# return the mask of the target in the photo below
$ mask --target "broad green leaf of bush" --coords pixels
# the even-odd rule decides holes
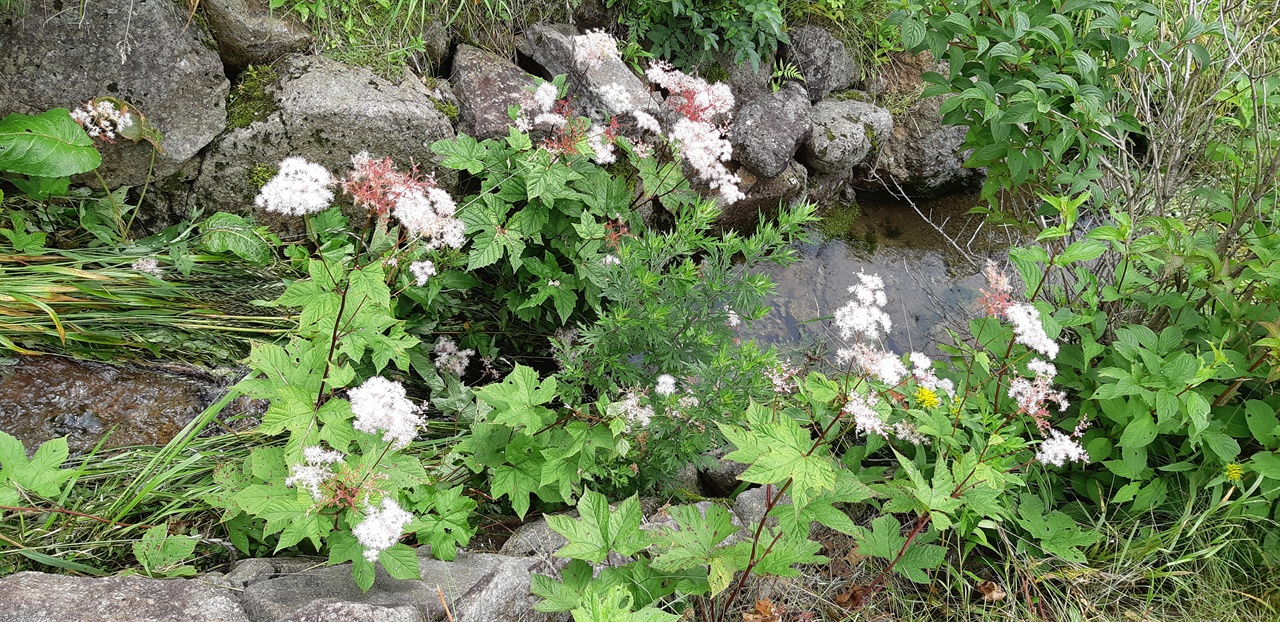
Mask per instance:
[[[212,215],[200,224],[203,245],[213,252],[230,252],[254,265],[265,265],[272,260],[271,243],[271,234],[263,227],[255,226],[251,220],[234,214],[220,212]]]
[[[136,558],[148,573],[154,576],[195,576],[197,570],[192,565],[175,566],[191,556],[197,543],[196,539],[186,536],[168,534],[169,526],[165,524],[150,528],[141,539],[133,544],[133,551]]]
[[[762,423],[754,425],[748,430],[738,430],[724,424],[720,425],[722,432],[737,448],[724,458],[751,465],[738,478],[744,482],[781,485],[789,479],[794,481],[789,493],[803,506],[812,495],[834,488],[836,473],[829,457],[814,450],[814,442],[809,432],[801,428],[796,420],[784,416],[779,423]]]
[[[872,556],[891,561],[898,558],[894,571],[917,583],[929,583],[929,576],[923,571],[938,567],[944,560],[946,549],[938,545],[914,543],[904,551],[908,538],[901,533],[902,525],[891,515],[884,515],[873,520],[871,528],[859,527],[854,537],[858,544],[860,554]]]
[[[434,487],[422,487],[413,495],[415,498],[413,508],[418,517],[407,530],[417,534],[418,543],[430,545],[432,553],[436,558],[447,561],[454,560],[459,546],[465,546],[476,532],[476,528],[470,524],[469,518],[478,505],[474,500],[463,495],[463,488],[458,486],[439,491]]]
[[[564,515],[547,517],[547,522],[552,529],[566,538],[569,542],[556,552],[556,556],[582,560],[593,563],[601,563],[612,550],[624,556],[630,556],[643,549],[650,543],[647,533],[638,529],[643,519],[637,495],[620,502],[616,511],[610,511],[607,498],[601,494],[587,489],[578,503],[579,521]]]
[[[1087,560],[1078,547],[1092,545],[1100,537],[1097,532],[1081,530],[1069,516],[1059,511],[1047,511],[1040,498],[1025,493],[1021,498],[1016,519],[1019,524],[1038,540],[1041,548],[1047,553],[1075,563],[1083,563]]]
[[[494,409],[490,416],[491,423],[509,425],[514,431],[523,429],[530,433],[535,432],[547,424],[554,415],[550,410],[542,406],[555,398],[556,390],[556,381],[554,377],[548,377],[539,384],[537,372],[531,368],[518,364],[502,383],[495,383],[484,387],[476,391],[477,395]]]
[[[379,561],[387,572],[393,578],[403,580],[416,580],[421,578],[419,566],[416,553],[414,549],[402,543],[398,543],[379,553]]]
[[[53,439],[42,444],[28,461],[22,441],[0,430],[0,505],[17,505],[21,497],[20,491],[26,491],[47,498],[55,498],[60,494],[63,483],[74,474],[74,470],[60,468],[67,458],[69,453],[66,438]]]
[[[42,177],[64,177],[92,171],[101,164],[101,158],[91,139],[80,125],[71,118],[68,109],[56,108],[37,115],[10,114],[0,121],[0,171]]]
[[[708,583],[713,597],[728,587],[738,567],[726,556],[727,550],[719,546],[736,532],[730,513],[721,506],[711,505],[704,514],[694,505],[683,505],[670,508],[666,511],[676,523],[676,529],[665,530],[655,538],[655,550],[660,552],[652,561],[653,568],[663,571],[678,571],[700,566],[708,567]]]

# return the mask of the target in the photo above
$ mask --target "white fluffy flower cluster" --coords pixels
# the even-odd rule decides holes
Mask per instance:
[[[889,315],[882,310],[887,302],[883,280],[877,275],[871,275],[860,272],[856,275],[860,281],[849,287],[848,291],[855,297],[834,313],[834,324],[840,331],[842,339],[849,339],[855,335],[862,339],[876,339],[890,331],[892,323]]]
[[[376,376],[367,380],[360,386],[347,392],[355,419],[353,426],[356,430],[372,434],[382,432],[382,440],[391,443],[391,449],[400,449],[408,445],[417,434],[417,429],[423,422],[418,409],[407,397],[404,387],[398,382]]]
[[[1074,438],[1057,430],[1053,430],[1048,438],[1041,443],[1036,454],[1036,460],[1042,463],[1061,467],[1072,461],[1088,462],[1088,453]]]
[[[618,265],[622,262],[619,257],[613,254],[607,254],[601,258],[601,262],[604,266],[609,267]]]
[[[476,352],[472,349],[458,350],[456,342],[446,337],[440,337],[433,348],[437,358],[434,363],[438,371],[447,372],[460,377],[464,374],[470,363],[470,359]]]
[[[1056,368],[1051,364],[1040,359],[1033,359],[1027,366],[1035,375],[1033,380],[1019,377],[1012,379],[1008,393],[1009,397],[1015,400],[1021,412],[1031,415],[1042,430],[1049,428],[1047,406],[1049,402],[1057,403],[1060,413],[1068,409],[1069,403],[1064,392],[1053,389],[1053,380],[1056,375]]]
[[[654,409],[650,406],[641,403],[640,396],[634,392],[628,392],[623,399],[610,405],[608,411],[620,413],[628,422],[628,429],[634,425],[638,427],[648,426],[654,414]]]
[[[724,164],[732,157],[732,145],[720,128],[703,121],[694,121],[686,118],[677,120],[668,137],[679,146],[682,156],[712,190],[718,190],[725,203],[733,203],[745,197],[737,185],[742,181],[738,176],[730,172]]]
[[[888,385],[896,385],[908,374],[908,370],[899,357],[892,353],[866,343],[859,343],[850,348],[843,348],[837,351],[837,362],[842,365],[847,365],[851,362],[865,375],[871,376]]]
[[[89,102],[70,112],[71,118],[83,127],[86,133],[92,138],[102,138],[109,141],[114,139],[121,130],[133,126],[134,121],[132,116],[129,112],[118,110],[113,102],[105,100],[95,102]]]
[[[371,564],[377,560],[381,552],[395,545],[403,533],[403,529],[412,521],[413,515],[401,508],[395,500],[388,497],[382,500],[381,507],[376,509],[371,506],[366,507],[364,520],[352,529],[352,533],[364,549],[363,556]]]
[[[1017,342],[1051,359],[1055,358],[1059,350],[1058,344],[1048,337],[1041,322],[1039,310],[1028,303],[1012,303],[1004,312],[1005,317],[1012,324]]]
[[[410,271],[413,275],[417,286],[421,287],[425,285],[430,277],[434,276],[438,273],[435,265],[432,261],[426,260],[410,263]]]
[[[598,67],[609,58],[621,59],[617,46],[617,42],[615,38],[602,30],[596,29],[589,31],[582,35],[574,36],[573,41],[575,63],[581,69],[593,69]]]
[[[728,114],[733,108],[734,98],[729,84],[721,83],[709,84],[703,79],[686,74],[676,69],[670,64],[663,61],[655,61],[650,64],[645,74],[651,82],[687,100],[685,105],[691,106],[697,110],[701,118],[708,120],[718,115]]]
[[[655,134],[661,134],[662,130],[661,125],[657,118],[645,111],[637,109],[631,112],[636,121],[637,127]]]
[[[843,409],[844,412],[852,416],[855,422],[856,431],[865,435],[876,434],[888,438],[888,426],[875,409],[872,398],[855,393],[851,393]]]
[[[153,257],[144,257],[136,260],[130,265],[131,269],[159,278],[163,279],[163,272],[159,265],[158,261]]]
[[[395,194],[394,214],[409,233],[420,236],[424,239],[427,248],[436,249],[445,246],[452,248],[461,248],[466,242],[464,234],[465,224],[455,216],[456,204],[450,195],[442,189],[429,185],[422,188],[405,188]]]
[[[318,499],[323,495],[320,488],[321,484],[333,476],[331,465],[344,461],[344,455],[337,451],[325,449],[318,445],[303,448],[303,455],[306,464],[291,465],[291,475],[284,480],[287,487],[299,486],[308,490],[314,499]]]
[[[605,128],[597,124],[593,123],[588,131],[587,141],[587,145],[594,154],[594,161],[599,164],[604,165],[611,164],[616,161],[615,146],[614,142],[608,139]]]
[[[636,109],[636,104],[632,99],[630,92],[627,89],[616,83],[608,83],[597,88],[596,93],[604,105],[611,111],[631,111]]]
[[[676,381],[674,377],[668,374],[663,374],[657,377],[654,392],[663,397],[672,395],[676,390]]]
[[[911,372],[916,381],[917,385],[931,391],[941,391],[951,398],[955,398],[955,390],[953,381],[949,379],[939,379],[932,368],[932,361],[927,355],[917,352],[913,352],[908,355],[912,365]]]
[[[293,216],[301,216],[322,211],[333,203],[334,194],[331,188],[335,183],[335,179],[326,168],[297,156],[291,156],[281,161],[278,173],[262,187],[255,200],[255,205],[268,211]]]

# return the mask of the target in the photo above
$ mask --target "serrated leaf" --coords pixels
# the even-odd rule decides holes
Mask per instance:
[[[271,262],[272,257],[271,248],[264,228],[254,226],[251,220],[229,213],[219,212],[212,215],[200,224],[200,229],[204,246],[215,253],[230,252],[243,259],[256,265],[264,265]]]
[[[91,171],[101,165],[101,157],[90,138],[81,126],[72,119],[68,110],[57,108],[35,115],[11,114],[0,120],[0,171],[40,177],[65,177]]]
[[[638,529],[643,519],[637,495],[620,502],[616,511],[610,511],[607,498],[597,492],[586,490],[578,503],[579,521],[565,515],[551,516],[547,518],[548,525],[567,539],[568,543],[556,552],[556,556],[582,560],[594,563],[602,562],[612,550],[626,556],[632,555],[648,545],[648,534]]]
[[[398,543],[379,553],[379,561],[392,578],[403,580],[417,579],[421,578],[419,566],[416,553],[414,549],[402,543]]]

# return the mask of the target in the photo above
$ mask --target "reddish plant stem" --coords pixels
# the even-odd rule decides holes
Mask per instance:
[[[109,525],[125,527],[133,527],[150,528],[150,525],[140,524],[134,524],[114,521],[96,516],[62,508],[43,508],[12,506],[8,506],[0,505],[0,510],[19,512],[55,513],[91,519]]]

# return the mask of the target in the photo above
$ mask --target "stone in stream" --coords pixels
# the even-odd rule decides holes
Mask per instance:
[[[207,19],[222,60],[229,68],[240,70],[251,64],[268,63],[288,54],[304,52],[310,47],[312,39],[310,31],[289,12],[283,10],[273,11],[265,0],[202,0],[199,5]]]
[[[790,42],[785,48],[784,59],[797,67],[805,79],[805,85],[812,102],[819,101],[831,93],[845,89],[852,85],[858,77],[858,68],[842,42],[820,27],[805,25],[788,32]]]
[[[278,109],[263,120],[224,133],[208,151],[192,192],[191,205],[209,214],[217,211],[252,212],[263,172],[271,176],[282,159],[296,155],[322,165],[338,176],[350,167],[351,157],[364,150],[377,158],[390,156],[403,169],[416,162],[421,173],[435,172],[441,186],[449,188],[457,178],[453,171],[436,167],[437,156],[430,150],[431,143],[455,136],[450,122],[423,93],[405,85],[394,85],[363,68],[352,67],[321,56],[287,58],[276,67],[281,80],[270,89]],[[256,211],[260,221],[280,230],[301,230],[301,219]]]
[[[0,16],[0,38],[5,50],[0,55],[0,118],[10,113],[36,114],[57,107],[72,109],[95,97],[114,96],[136,106],[162,135],[163,153],[156,154],[152,178],[166,178],[178,172],[225,128],[225,106],[229,85],[220,59],[181,3],[164,0],[96,0],[80,3],[57,0],[33,0],[16,3]],[[153,152],[150,143],[119,140],[113,145],[100,146],[103,154],[100,172],[109,186],[140,185],[147,180]]]
[[[761,178],[776,178],[787,169],[801,144],[808,138],[812,128],[810,102],[805,88],[794,82],[786,85],[778,91],[746,103],[735,114],[728,137],[733,146],[733,158]]]
[[[36,572],[20,572],[0,580],[0,622],[181,622],[251,622],[232,591],[198,580],[164,580],[135,576],[99,577],[77,577]]]
[[[580,110],[575,113],[585,116],[595,116],[589,113],[596,112],[604,116],[626,114],[638,108],[652,112],[656,108],[654,97],[645,85],[621,59],[605,55],[595,66],[587,66],[575,60],[575,51],[578,45],[583,45],[584,39],[573,26],[564,24],[535,24],[527,28],[517,40],[517,50],[531,58],[545,69],[548,76],[566,74]]]
[[[534,105],[532,90],[536,83],[534,76],[528,74],[509,61],[494,54],[468,45],[460,45],[454,55],[452,83],[454,92],[460,103],[458,131],[480,140],[507,135],[512,122],[508,112],[509,105],[518,105],[525,110],[530,110]]]
[[[889,111],[867,103],[851,100],[842,101],[824,100],[813,107],[813,130],[803,149],[804,162],[820,173],[851,174],[854,167],[865,160],[879,141],[887,140],[895,125]]]

